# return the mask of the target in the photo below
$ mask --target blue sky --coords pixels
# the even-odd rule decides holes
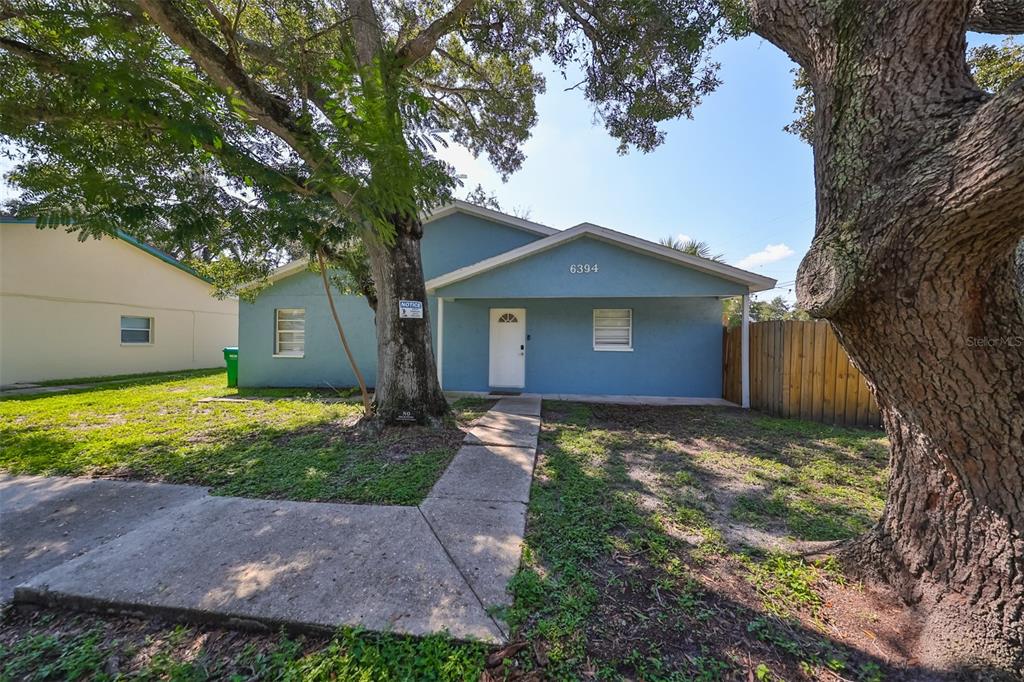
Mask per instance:
[[[593,118],[592,109],[579,91],[564,91],[567,85],[558,74],[549,75],[547,93],[538,99],[539,122],[525,148],[527,159],[522,169],[503,184],[485,158],[474,159],[461,149],[443,154],[465,176],[466,192],[478,183],[497,195],[504,211],[529,209],[529,218],[559,229],[587,221],[653,240],[680,234],[709,242],[716,253],[723,253],[728,262],[774,278],[788,285],[768,294],[789,296],[796,269],[814,234],[814,194],[811,147],[781,129],[793,119],[792,63],[784,53],[762,39],[750,37],[720,45],[713,58],[720,63],[721,85],[694,112],[694,118],[666,124],[667,142],[652,153],[616,154],[616,143]]]

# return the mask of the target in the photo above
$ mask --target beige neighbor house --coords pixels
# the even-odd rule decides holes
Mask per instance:
[[[0,385],[48,380],[214,367],[223,365],[222,347],[237,345],[238,301],[213,298],[210,284],[174,258],[126,236],[79,241],[78,236],[63,229],[37,229],[33,220],[0,217]]]

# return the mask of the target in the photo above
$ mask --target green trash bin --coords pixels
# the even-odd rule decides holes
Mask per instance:
[[[224,347],[223,352],[227,368],[227,387],[237,387],[238,383],[238,347]]]

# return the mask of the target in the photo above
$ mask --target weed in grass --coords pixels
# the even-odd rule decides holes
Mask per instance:
[[[857,673],[857,679],[863,682],[880,682],[885,679],[881,667],[876,663],[869,661],[859,666]]]
[[[748,568],[750,580],[761,597],[763,605],[768,612],[783,618],[791,616],[794,609],[804,609],[816,617],[824,602],[816,588],[825,579],[843,580],[834,557],[810,563],[799,557],[779,552],[771,552],[761,560],[750,553],[739,555],[740,560]]]
[[[737,497],[729,513],[732,518],[759,528],[768,529],[777,525],[782,526],[793,536],[802,540],[835,540],[853,538],[869,529],[880,510],[880,498],[866,496],[846,488],[831,486],[827,488],[783,485]]]
[[[698,656],[691,659],[691,667],[684,676],[681,672],[671,679],[680,681],[685,680],[692,680],[695,682],[711,682],[722,679],[732,670],[734,666],[727,662],[717,658],[709,656]]]
[[[763,493],[734,499],[733,520],[787,528],[792,534],[840,534],[873,515],[881,496],[874,482],[885,479],[884,466],[877,457],[864,455],[858,448],[874,448],[875,434],[802,425],[795,430],[775,424],[763,431],[738,412],[693,409],[638,412],[621,408],[545,403],[542,451],[530,504],[523,567],[512,583],[514,603],[508,613],[516,631],[551,653],[543,674],[549,679],[579,679],[585,675],[605,679],[709,680],[747,674],[763,680],[797,677],[802,663],[810,670],[838,670],[847,661],[842,648],[807,636],[805,627],[770,616],[757,620],[753,613],[704,582],[733,561],[715,510],[721,499],[712,487],[720,478],[738,485],[746,479],[764,487]],[[820,613],[819,581],[840,579],[833,561],[809,565],[792,556],[744,556],[753,590],[778,613]],[[759,651],[764,640],[782,655],[782,663],[731,660],[729,651]],[[688,551],[681,537],[698,545]],[[831,528],[821,519],[838,521]]]
[[[879,682],[882,678],[880,665],[868,660],[852,667],[848,655],[826,639],[797,633],[786,620],[768,616],[755,618],[748,625],[748,632],[781,651],[800,660],[800,665],[807,677],[817,678],[816,669],[823,669],[829,671],[828,678],[837,677],[847,680],[851,667],[857,679]]]
[[[460,424],[468,424],[478,419],[494,407],[497,401],[493,399],[487,398],[464,397],[456,400],[451,404],[450,425]]]
[[[477,680],[483,669],[485,648],[480,645],[461,645],[440,634],[420,639],[378,636],[346,628],[326,646],[304,656],[296,656],[295,647],[286,647],[282,655],[271,657],[265,670],[258,675],[258,679],[300,679],[305,681],[362,679],[373,680]]]
[[[95,632],[87,632],[65,640],[50,634],[41,634],[24,638],[7,647],[0,646],[0,680],[73,680],[86,679],[101,675],[104,662],[106,657],[99,647],[99,635]]]
[[[672,474],[670,479],[671,485],[677,488],[691,487],[695,488],[699,486],[699,482],[694,473],[686,469],[680,469]]]

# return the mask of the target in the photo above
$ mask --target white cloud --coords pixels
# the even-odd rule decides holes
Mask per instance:
[[[778,244],[770,244],[766,246],[761,250],[748,255],[736,263],[736,266],[743,269],[752,269],[759,266],[779,261],[789,257],[795,253],[794,250],[784,243]]]
[[[690,235],[679,233],[675,238],[683,243],[695,240]]]

